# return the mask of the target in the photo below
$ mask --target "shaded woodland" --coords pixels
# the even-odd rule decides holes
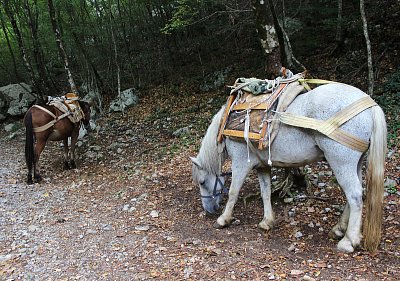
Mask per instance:
[[[215,71],[232,68],[232,75],[265,77],[265,68],[262,47],[259,43],[252,1],[235,1],[153,0],[147,1],[115,0],[106,1],[100,0],[45,1],[37,0],[2,0],[0,10],[1,25],[0,40],[0,85],[23,81],[34,84],[35,90],[43,95],[57,95],[70,89],[64,62],[67,57],[70,70],[78,87],[96,89],[105,95],[116,95],[119,81],[122,88],[131,87],[137,88],[160,84],[199,83],[208,75]],[[297,58],[311,74],[349,82],[356,81],[360,87],[365,88],[367,54],[359,9],[359,1],[343,1],[339,17],[338,6],[342,1],[301,0],[293,2],[275,1],[276,17],[290,39],[292,49]],[[376,80],[382,79],[382,73],[395,72],[398,64],[399,35],[396,26],[400,17],[398,1],[366,1],[365,6],[372,49]],[[62,42],[66,57],[60,54],[57,42]]]

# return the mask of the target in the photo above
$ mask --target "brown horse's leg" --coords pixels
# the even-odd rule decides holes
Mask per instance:
[[[34,163],[34,137],[32,121],[32,114],[31,109],[29,109],[26,114],[24,118],[24,124],[26,129],[26,133],[25,154],[25,158],[28,170],[27,178],[27,182],[29,185],[34,183],[33,182],[32,175],[32,171]]]
[[[64,139],[63,138],[64,150],[64,169],[68,170],[69,168],[70,170],[69,160],[68,149],[69,151],[68,146],[68,137]]]
[[[75,127],[73,132],[71,136],[71,151],[70,149],[71,156],[71,160],[70,165],[71,163],[71,168],[75,169],[76,168],[75,157],[75,149],[79,133],[79,127]]]
[[[42,179],[41,175],[40,174],[39,163],[39,159],[42,152],[45,146],[46,142],[46,141],[41,139],[37,139],[35,147],[34,166],[34,180],[35,178],[36,182],[40,182]]]

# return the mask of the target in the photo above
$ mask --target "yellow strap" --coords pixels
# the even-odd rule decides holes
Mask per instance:
[[[343,83],[328,80],[320,79],[303,79],[301,78],[297,80],[301,83],[319,84],[327,84],[334,83],[341,84]]]
[[[307,79],[301,78],[297,81],[308,91],[310,91],[312,90],[310,86],[306,83],[315,84],[328,84],[333,83],[342,84],[339,82],[332,81],[320,79]]]
[[[233,106],[232,110],[236,111],[243,110],[251,109],[252,110],[265,110],[271,105],[267,103],[259,103],[261,104],[253,103],[244,103],[242,104],[238,104],[234,106]]]
[[[342,110],[338,112],[330,118],[324,122],[324,126],[320,128],[322,133],[327,135],[331,134],[334,130],[361,112],[370,107],[377,105],[375,101],[368,96],[366,96],[351,104]]]
[[[354,102],[332,116],[332,117],[325,121],[303,116],[299,116],[286,112],[278,114],[281,122],[292,126],[313,129],[350,148],[364,153],[369,148],[369,143],[362,140],[338,128],[343,124],[364,110],[373,106],[378,105],[368,96],[367,96]]]
[[[244,133],[243,131],[233,130],[224,130],[222,135],[229,136],[244,138]],[[260,134],[251,132],[249,132],[249,139],[259,140],[260,138]]]

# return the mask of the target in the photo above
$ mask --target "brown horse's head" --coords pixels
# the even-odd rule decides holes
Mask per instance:
[[[80,101],[79,102],[80,106],[84,113],[84,117],[83,122],[84,125],[88,125],[90,120],[90,116],[91,112],[89,103],[88,102]]]

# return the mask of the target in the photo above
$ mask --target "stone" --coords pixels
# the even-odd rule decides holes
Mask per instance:
[[[151,226],[145,225],[141,226],[135,226],[135,227],[134,229],[138,231],[147,231],[151,228],[149,227]]]
[[[5,131],[11,133],[16,131],[21,128],[21,125],[17,123],[11,123],[6,125],[5,124],[4,129]]]
[[[173,136],[178,137],[183,135],[188,134],[190,133],[190,129],[187,125],[187,127],[184,127],[177,130],[172,133]]]
[[[109,111],[112,112],[121,112],[125,110],[125,109],[137,104],[139,99],[137,95],[136,96],[134,87],[129,89],[125,90],[110,103]]]
[[[18,84],[11,84],[6,86],[0,87],[0,114],[7,116],[7,115],[14,116],[21,116],[27,111],[29,107],[36,99],[36,98],[32,93],[31,87],[23,82]]]
[[[203,83],[200,87],[201,90],[205,92],[220,88],[221,87],[225,85],[225,80],[227,76],[231,71],[232,69],[229,67],[223,70],[217,71],[206,76]]]
[[[299,238],[303,237],[303,233],[299,231],[298,230],[295,234],[296,239],[297,238]]]
[[[156,218],[159,217],[159,212],[155,210],[152,210],[150,214],[150,215],[152,218]]]

